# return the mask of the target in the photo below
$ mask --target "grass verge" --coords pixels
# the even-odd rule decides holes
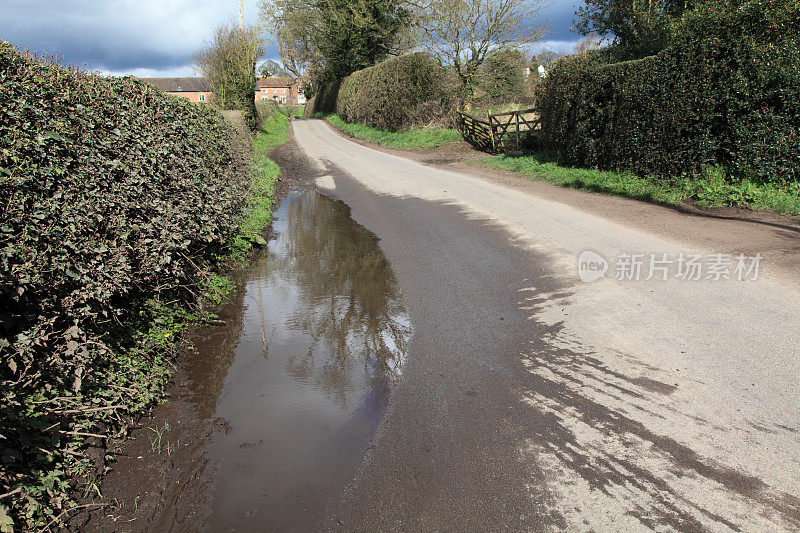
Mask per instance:
[[[362,124],[346,122],[337,115],[333,114],[326,117],[331,124],[352,137],[390,148],[412,148],[437,147],[452,142],[461,141],[460,133],[452,129],[437,127],[416,128],[401,132],[391,132],[378,129]]]
[[[520,156],[505,155],[484,157],[479,163],[487,168],[510,171],[534,180],[547,182],[555,185],[669,205],[679,205],[688,200],[702,206],[725,207],[733,206],[744,207],[754,210],[768,210],[791,215],[800,215],[800,183],[782,185],[758,183],[750,180],[738,180],[728,177],[723,168],[714,167],[697,176],[680,178],[668,183],[649,177],[640,177],[629,173],[565,167],[556,164],[548,153],[541,154]]]
[[[251,194],[240,224],[240,231],[230,242],[228,255],[219,258],[221,262],[243,260],[255,244],[262,245],[266,242],[261,234],[271,222],[275,182],[280,174],[280,167],[266,156],[269,150],[288,141],[288,125],[289,115],[274,109],[264,120],[260,129],[253,140],[253,153],[251,177]]]

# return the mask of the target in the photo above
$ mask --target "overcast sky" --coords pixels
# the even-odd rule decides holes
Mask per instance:
[[[238,0],[0,0],[0,38],[20,47],[60,56],[74,64],[111,74],[166,77],[195,75],[191,65],[193,55],[209,37],[214,26],[224,22],[238,21]],[[575,7],[581,0],[554,0],[543,16],[551,21],[551,30],[545,47],[568,50],[579,37],[570,32]],[[257,0],[245,0],[246,20],[254,20],[257,13]],[[279,60],[274,46],[269,46],[265,58]]]

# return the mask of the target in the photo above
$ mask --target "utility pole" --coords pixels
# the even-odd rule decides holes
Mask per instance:
[[[243,0],[239,0],[239,25],[240,29],[244,29],[244,21],[243,4]]]

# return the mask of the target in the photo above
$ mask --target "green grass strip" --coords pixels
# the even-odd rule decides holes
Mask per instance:
[[[511,171],[533,180],[544,181],[555,185],[669,205],[679,205],[689,199],[700,205],[718,207],[733,206],[745,207],[754,210],[769,210],[785,214],[800,215],[800,183],[783,184],[759,183],[749,180],[739,180],[726,176],[724,170],[718,167],[709,169],[700,175],[678,179],[669,183],[650,177],[640,177],[629,173],[565,167],[556,164],[549,155],[543,154],[519,156],[504,155],[484,157],[479,164],[492,169]]]
[[[288,142],[289,136],[288,129],[289,115],[277,109],[271,112],[264,122],[253,140],[253,150],[250,196],[240,226],[240,233],[233,238],[229,246],[229,254],[221,260],[240,260],[245,258],[254,244],[266,244],[261,234],[271,222],[274,197],[274,185],[280,175],[280,167],[266,156],[271,148]]]
[[[413,148],[436,147],[452,142],[461,141],[460,133],[452,129],[437,127],[414,128],[406,131],[398,132],[390,132],[362,124],[346,122],[337,115],[327,115],[327,119],[332,125],[353,137],[390,148]]]

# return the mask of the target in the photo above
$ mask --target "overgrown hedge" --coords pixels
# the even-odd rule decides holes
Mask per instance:
[[[744,2],[712,1],[687,18],[673,44],[653,57],[607,64],[625,51],[607,50],[560,59],[551,69],[539,95],[545,143],[557,150],[561,163],[578,166],[633,170],[665,177],[697,172],[709,165],[721,165],[733,176],[773,182],[788,182],[800,180],[800,24],[800,4],[787,0],[756,0]]]
[[[388,131],[397,131],[433,123],[440,124],[449,120],[455,105],[453,79],[446,69],[438,64],[427,54],[420,52],[392,58],[365,69],[355,72],[343,80],[339,89],[336,105],[336,113],[347,122],[357,122]]]
[[[164,308],[195,300],[209,281],[198,271],[213,262],[236,232],[247,190],[247,149],[239,145],[218,111],[161,93],[149,85],[132,78],[106,78],[68,70],[19,52],[6,42],[0,44],[0,310],[0,494],[12,493],[0,500],[0,525],[12,518],[18,527],[42,527],[54,518],[68,516],[71,504],[67,495],[91,490],[93,474],[87,444],[99,444],[97,437],[117,434],[130,423],[130,414],[153,403],[167,379],[167,359],[171,346],[170,325],[175,316],[163,313]]]

